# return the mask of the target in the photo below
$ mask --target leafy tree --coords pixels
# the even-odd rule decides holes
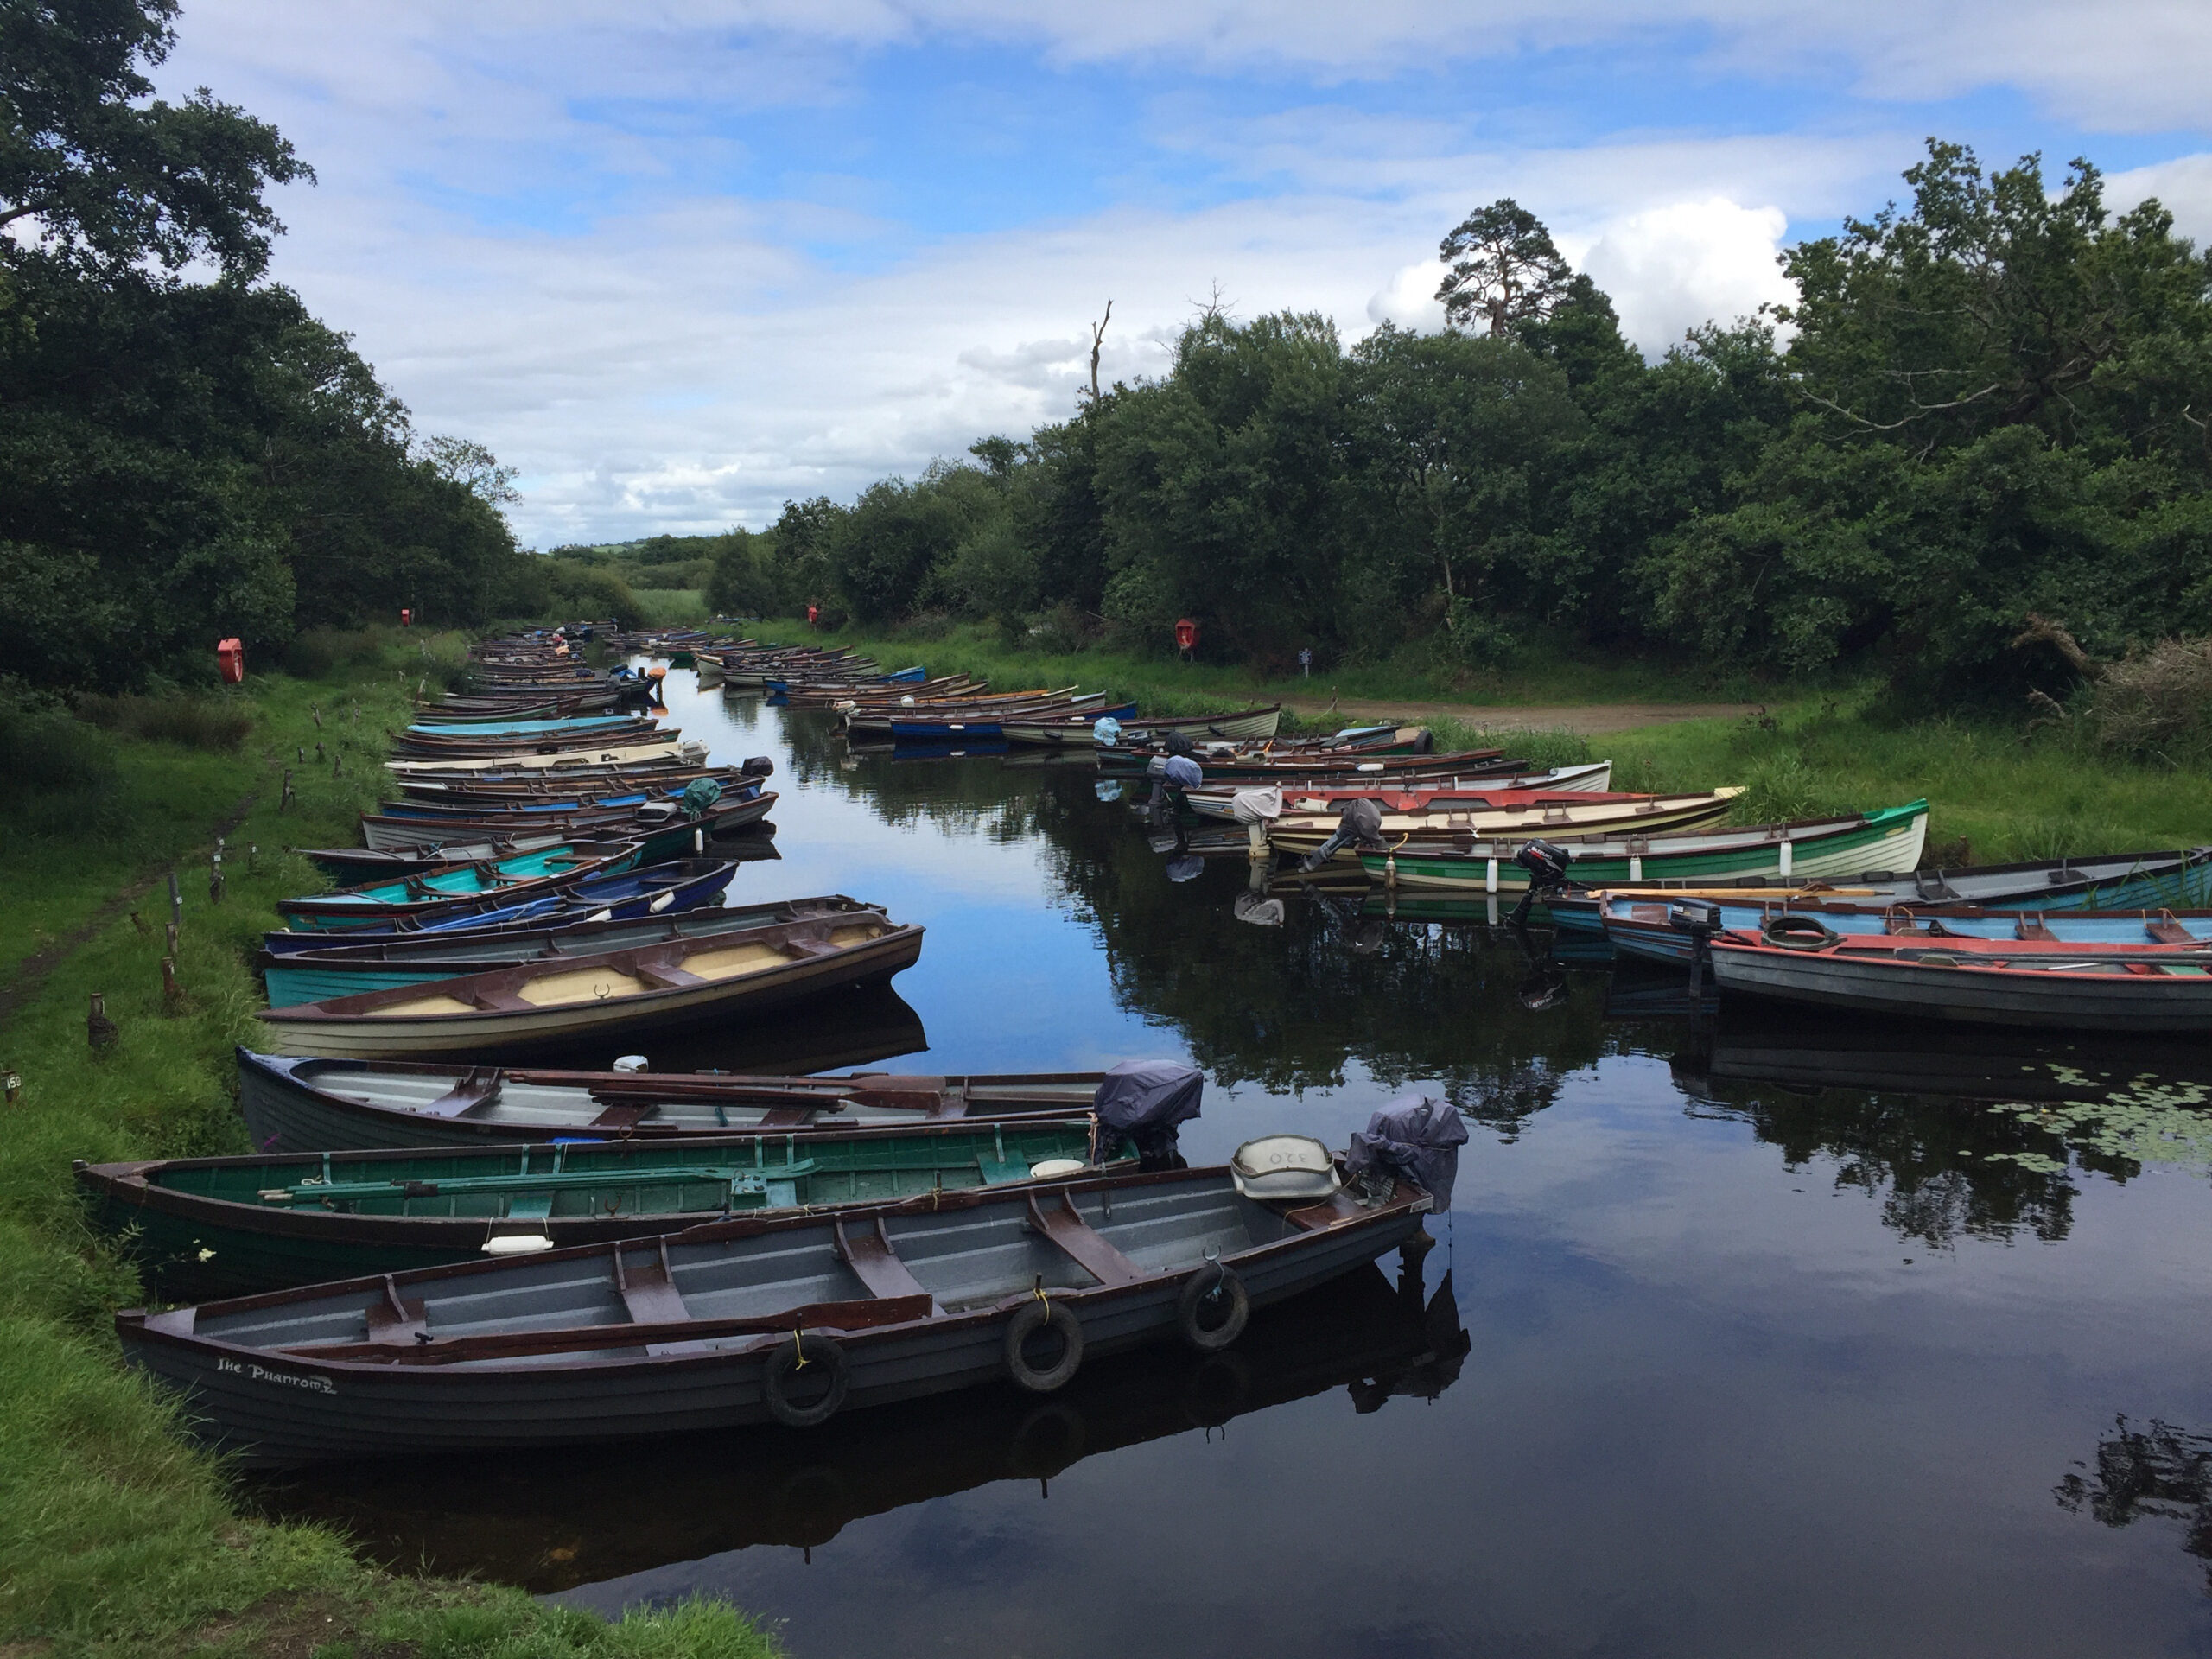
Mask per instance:
[[[1489,334],[1502,337],[1549,316],[1568,293],[1573,274],[1540,220],[1509,197],[1475,210],[1441,240],[1439,256],[1449,269],[1435,296],[1445,303],[1447,322],[1459,327],[1478,315],[1487,319]]]
[[[200,89],[181,106],[155,99],[146,71],[163,62],[174,45],[178,0],[3,0],[0,12],[0,226],[28,221],[41,245],[109,274],[149,260],[173,271],[197,258],[210,259],[231,276],[252,276],[266,267],[271,236],[282,227],[261,196],[265,185],[314,177],[275,129]]]

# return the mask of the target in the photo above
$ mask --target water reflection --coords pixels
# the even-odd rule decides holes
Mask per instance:
[[[1162,1346],[1088,1363],[1067,1388],[1044,1400],[1006,1385],[855,1414],[818,1432],[764,1430],[563,1451],[556,1459],[448,1459],[429,1463],[359,1465],[258,1487],[271,1509],[334,1522],[385,1562],[480,1573],[543,1592],[614,1580],[662,1566],[763,1545],[819,1548],[855,1520],[1000,1481],[1032,1484],[1036,1501],[1050,1499],[1050,1483],[1084,1459],[1194,1430],[1208,1439],[1242,1416],[1336,1389],[1346,1389],[1357,1413],[1370,1415],[1400,1395],[1434,1401],[1458,1376],[1469,1347],[1449,1275],[1426,1298],[1417,1268],[1391,1282],[1372,1265],[1289,1302],[1260,1311],[1233,1349],[1211,1356]],[[596,1599],[619,1605],[624,1594],[616,1586]]]
[[[2154,1419],[2138,1428],[2123,1414],[2115,1418],[2113,1428],[2099,1440],[2093,1464],[2077,1460],[2075,1468],[2087,1472],[2066,1474],[2053,1492],[2059,1506],[2070,1513],[2088,1515],[2109,1528],[2123,1528],[2145,1517],[2181,1522],[2182,1548],[2204,1561],[2207,1593],[2212,1593],[2212,1439]]]

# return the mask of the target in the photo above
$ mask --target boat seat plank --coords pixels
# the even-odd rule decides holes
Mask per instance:
[[[890,1244],[881,1217],[875,1217],[871,1225],[849,1231],[842,1220],[834,1224],[836,1253],[873,1296],[887,1299],[930,1296]],[[929,1300],[932,1316],[939,1311],[933,1298]]]
[[[1286,1211],[1284,1219],[1304,1230],[1317,1231],[1342,1222],[1357,1218],[1363,1213],[1357,1204],[1346,1193],[1339,1191],[1325,1201]]]
[[[1033,1194],[1027,1202],[1029,1224],[1102,1285],[1111,1286],[1129,1283],[1146,1276],[1140,1268],[1083,1219],[1065,1192],[1054,1193],[1050,1205],[1041,1205]]]
[[[664,1245],[642,1265],[634,1261],[625,1262],[623,1247],[618,1246],[613,1254],[617,1287],[632,1322],[640,1325],[669,1325],[688,1320],[692,1317],[667,1267]]]
[[[2017,924],[2015,930],[2017,938],[2023,941],[2056,941],[2056,935],[2042,919],[2030,916],[2023,916]]]
[[[656,988],[674,989],[692,988],[712,982],[678,966],[671,965],[639,966],[636,970],[637,976],[649,985]]]
[[[448,1118],[458,1117],[476,1108],[497,1101],[505,1075],[502,1068],[474,1068],[448,1091],[415,1109],[420,1115]]]
[[[814,1122],[817,1115],[817,1108],[810,1104],[799,1106],[779,1106],[772,1108],[764,1113],[759,1121],[760,1128],[791,1128],[807,1126]]]
[[[2196,943],[2195,937],[2183,925],[2171,919],[2163,918],[2145,923],[2145,931],[2152,939],[2162,944],[2182,944]]]
[[[627,1129],[634,1127],[658,1109],[656,1103],[617,1102],[607,1105],[601,1112],[591,1121],[588,1127],[596,1128]]]
[[[516,1194],[509,1202],[506,1212],[507,1219],[545,1219],[550,1217],[555,1196],[550,1191]]]
[[[365,1321],[372,1344],[414,1346],[427,1338],[427,1313],[424,1302],[403,1299],[389,1274],[382,1281],[382,1294],[365,1309]]]
[[[1020,1161],[999,1161],[986,1158],[977,1160],[982,1182],[986,1187],[1022,1181],[1030,1179],[1029,1165]]]

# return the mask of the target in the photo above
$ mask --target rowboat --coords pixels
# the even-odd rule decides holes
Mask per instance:
[[[1606,938],[1620,955],[1687,963],[1695,952],[1694,936],[1674,923],[1686,902],[1713,915],[1723,930],[1756,931],[1777,915],[1808,917],[1845,937],[2049,941],[2064,944],[2160,944],[2212,943],[2212,911],[1996,910],[1953,905],[1917,909],[1775,897],[1752,903],[1670,899],[1635,893],[1599,893],[1598,909]]]
[[[388,1558],[442,1563],[465,1559],[478,1576],[543,1595],[749,1548],[822,1549],[848,1525],[1005,1481],[1049,1488],[1081,1463],[1249,1418],[1292,1402],[1334,1394],[1332,1409],[1415,1411],[1457,1382],[1471,1346],[1448,1271],[1424,1300],[1419,1274],[1387,1273],[1389,1257],[1255,1313],[1230,1351],[1208,1354],[1163,1344],[1084,1368],[1046,1403],[1018,1389],[981,1389],[840,1420],[833,1434],[791,1434],[780,1430],[566,1449],[558,1459],[453,1457],[327,1465],[285,1489],[283,1513],[355,1537],[375,1538]]]
[[[520,715],[507,719],[485,715],[450,720],[435,718],[427,710],[404,729],[407,734],[435,738],[469,738],[480,740],[541,738],[545,734],[572,735],[590,742],[601,732],[635,729],[639,722],[626,715],[535,717]]]
[[[1751,904],[1796,899],[1880,906],[1961,906],[2038,910],[2080,907],[2115,911],[2161,907],[2212,907],[2212,847],[1980,867],[1916,869],[1904,864],[1841,880],[1812,880],[1802,868],[1783,879],[1756,873],[1718,878],[1703,873],[1665,881],[1646,879],[1634,885],[1583,879],[1578,864],[1575,885],[1564,893],[1546,894],[1545,903],[1561,930],[1602,931],[1599,893],[1606,889],[1618,898],[1689,899]]]
[[[479,804],[501,810],[575,810],[614,804],[642,804],[647,800],[680,798],[690,783],[702,777],[712,778],[726,793],[743,791],[773,773],[772,761],[759,756],[737,767],[654,766],[639,768],[586,769],[554,774],[480,772],[391,780],[410,812],[428,806],[468,817]],[[386,803],[386,810],[397,810],[396,804]]]
[[[789,922],[733,937],[677,937],[630,949],[539,961],[488,972],[260,1011],[279,1052],[303,1055],[388,1057],[506,1054],[618,1036],[627,1041],[644,1033],[752,1014],[843,987],[886,981],[918,959],[924,929],[893,924],[879,911]]]
[[[1210,782],[1294,786],[1310,781],[1357,785],[1408,779],[1487,779],[1537,771],[1525,760],[1508,757],[1497,749],[1439,753],[1368,754],[1358,751],[1278,756],[1254,748],[1217,753],[1201,748],[1195,756]],[[1092,756],[1101,772],[1109,775],[1141,773],[1165,752],[1157,748],[1133,749],[1099,747]]]
[[[1412,810],[1390,810],[1381,813],[1381,832],[1387,845],[1405,849],[1515,837],[1582,837],[1650,834],[1711,823],[1726,815],[1739,788],[1729,787],[1700,794],[1652,795],[1517,791],[1443,798]],[[1277,851],[1302,853],[1319,849],[1338,831],[1337,814],[1287,810],[1267,824],[1267,840]],[[1347,846],[1334,855],[1340,861],[1351,862],[1357,855]]]
[[[696,765],[705,760],[708,747],[698,741],[670,738],[639,747],[588,747],[537,753],[500,753],[493,755],[443,759],[397,759],[384,761],[384,769],[399,777],[434,777],[474,773],[501,775],[518,772],[563,772],[596,768],[633,769],[651,765]]]
[[[767,1421],[811,1427],[842,1411],[1012,1379],[1033,1392],[1061,1387],[1090,1357],[1182,1335],[1198,1348],[1221,1347],[1249,1312],[1325,1282],[1407,1243],[1433,1205],[1427,1192],[1401,1183],[1365,1209],[1341,1192],[1319,1203],[1244,1198],[1227,1167],[1094,1177],[1003,1192],[969,1191],[827,1217],[715,1222],[677,1235],[367,1278],[157,1313],[119,1313],[116,1327],[128,1360],[178,1391],[198,1432],[250,1463],[276,1464],[700,1433]]]
[[[264,951],[279,956],[396,938],[439,938],[512,928],[553,926],[590,920],[628,919],[688,909],[718,897],[727,884],[726,866],[777,857],[772,842],[755,837],[725,842],[719,859],[676,861],[567,884],[549,893],[512,899],[494,896],[424,912],[391,916],[337,932],[319,928],[264,933]]]
[[[334,880],[346,885],[384,883],[435,874],[456,864],[485,864],[567,845],[570,838],[556,824],[547,833],[502,836],[473,843],[442,842],[417,848],[385,850],[365,848],[293,849]]]
[[[559,926],[384,935],[357,944],[351,933],[323,936],[324,948],[279,953],[264,950],[254,963],[264,972],[270,1007],[280,1007],[518,967],[534,961],[564,960],[645,947],[675,938],[737,938],[760,930],[811,920],[861,918],[884,920],[881,911],[836,895],[748,906],[676,909],[677,893],[671,890],[640,918],[574,920]],[[734,866],[721,865],[721,880],[725,886]]]
[[[207,1158],[74,1166],[98,1228],[117,1236],[172,1300],[249,1294],[321,1281],[670,1232],[717,1217],[884,1201],[1032,1180],[1037,1165],[1090,1160],[1094,1124],[1088,1115],[1009,1123],[943,1125],[911,1130],[715,1137],[682,1141],[608,1141]]]
[[[1223,715],[1144,718],[1117,716],[1123,735],[1135,741],[1157,741],[1171,731],[1196,741],[1252,741],[1274,738],[1281,722],[1281,705],[1277,703]],[[1030,745],[1078,745],[1088,747],[1098,743],[1095,735],[1096,715],[1076,718],[1008,721],[1001,722],[1001,733],[1010,742]]]
[[[678,729],[663,727],[650,720],[625,716],[610,724],[594,721],[582,722],[576,728],[551,731],[533,735],[430,735],[405,732],[393,736],[390,747],[396,757],[415,760],[495,760],[503,756],[552,753],[585,747],[617,751],[653,747],[677,741]]]
[[[1757,931],[1714,935],[1710,945],[1711,969],[1723,996],[1751,995],[1840,1011],[1944,1022],[2125,1033],[2202,1033],[2212,1030],[2212,951],[2199,944],[2135,945],[1955,938],[1939,940],[1840,936],[1808,918],[1776,918]]]
[[[1387,777],[1368,784],[1337,779],[1294,780],[1272,785],[1246,785],[1281,790],[1284,811],[1306,814],[1337,812],[1347,800],[1370,799],[1388,811],[1416,811],[1453,802],[1454,798],[1478,795],[1487,799],[1503,793],[1541,792],[1603,796],[1614,800],[1643,799],[1648,797],[1610,793],[1611,761],[1600,761],[1529,774],[1487,778],[1405,779]],[[1185,799],[1198,817],[1231,821],[1237,786],[1206,785],[1185,791]]]
[[[642,857],[650,861],[702,851],[704,838],[729,834],[762,823],[779,801],[778,793],[750,788],[722,797],[694,817],[676,802],[663,801],[569,813],[519,814],[501,812],[480,818],[409,813],[362,813],[360,819],[362,836],[368,848],[383,851],[446,845],[480,845],[518,830],[533,835],[556,830],[572,836],[617,836],[639,841]]]
[[[1737,880],[1747,876],[1836,880],[1875,870],[1884,880],[1916,866],[1924,847],[1928,804],[1922,800],[1862,815],[1658,836],[1614,836],[1560,842],[1573,855],[1569,875],[1584,887],[1629,887],[1663,876]],[[1513,861],[1522,841],[1475,841],[1462,849],[1410,844],[1397,851],[1357,855],[1369,875],[1399,885],[1478,893],[1522,890],[1529,884],[1529,874]]]
[[[240,1110],[255,1145],[264,1151],[478,1146],[520,1141],[699,1138],[756,1129],[804,1135],[829,1128],[906,1129],[951,1121],[995,1121],[1066,1116],[1089,1110],[1105,1074],[1100,1072],[943,1076],[877,1072],[841,1077],[771,1077],[696,1072],[608,1072],[299,1058],[238,1051]]]
[[[484,864],[450,864],[431,874],[280,900],[276,907],[294,929],[342,929],[403,915],[429,918],[447,906],[495,896],[508,900],[539,896],[588,877],[624,873],[640,862],[642,845],[634,840],[575,841]]]

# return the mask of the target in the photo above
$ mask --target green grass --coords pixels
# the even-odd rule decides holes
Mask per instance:
[[[0,1029],[0,1065],[22,1075],[21,1102],[0,1111],[0,1652],[17,1640],[57,1654],[475,1654],[767,1657],[778,1648],[728,1607],[696,1605],[612,1624],[498,1589],[390,1577],[365,1566],[326,1529],[251,1520],[236,1508],[224,1471],[179,1434],[171,1408],[120,1362],[110,1314],[143,1298],[130,1265],[84,1225],[70,1162],[248,1150],[236,1109],[232,1044],[253,1035],[260,999],[247,960],[280,898],[322,885],[289,847],[352,843],[356,811],[374,795],[382,732],[403,721],[420,674],[419,652],[392,652],[323,683],[257,675],[233,699],[253,725],[236,753],[111,736],[116,769],[103,787],[129,808],[98,835],[0,833],[0,930],[14,967],[30,948],[67,933],[116,891],[179,860],[185,903],[176,964],[185,1004],[165,1010],[159,966],[168,908],[164,883],[137,906],[146,931],[120,914],[70,953]],[[206,858],[214,823],[251,794],[254,804],[230,836],[224,903],[212,902]],[[110,1052],[87,1050],[85,1013],[97,990],[121,1034]],[[10,800],[0,823],[44,823],[35,801]],[[294,804],[279,810],[285,766],[296,771]]]
[[[652,626],[664,628],[704,624],[711,613],[702,590],[685,588],[634,588],[632,594],[652,620]]]

